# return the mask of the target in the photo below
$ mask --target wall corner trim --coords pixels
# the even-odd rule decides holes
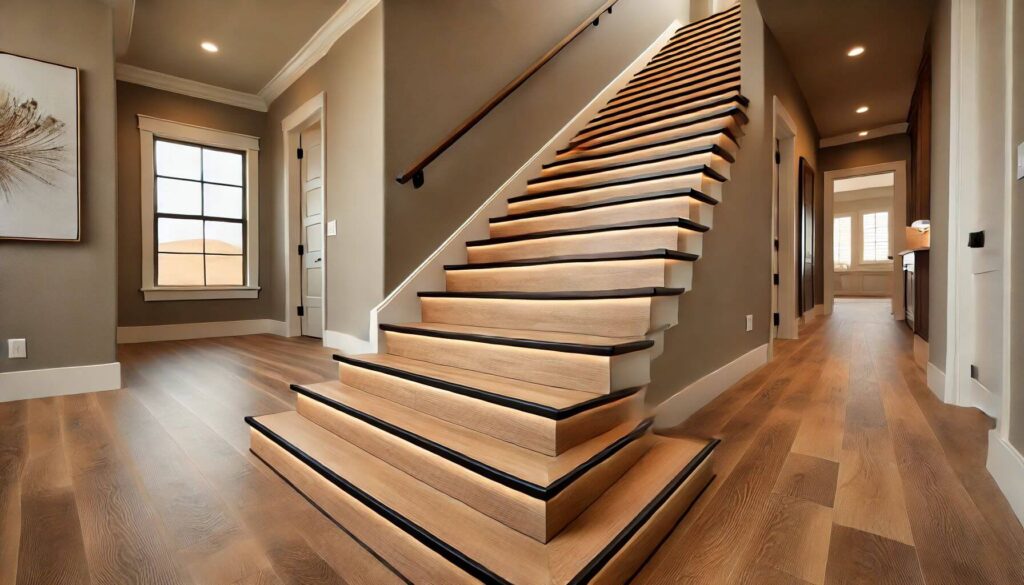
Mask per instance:
[[[325,22],[303,46],[259,92],[259,96],[268,106],[282,94],[310,68],[328,53],[336,41],[379,4],[380,0],[348,0]]]
[[[365,340],[347,333],[329,330],[324,329],[323,338],[324,346],[335,349],[345,355],[353,355],[369,353],[373,353],[377,351],[376,344],[371,340]]]
[[[122,63],[117,63],[115,69],[115,76],[117,80],[192,97],[257,111],[266,112],[268,108],[267,103],[261,96],[229,89],[146,69]]]
[[[1007,499],[1019,520],[1024,524],[1024,456],[1011,444],[999,436],[999,431],[994,429],[989,432],[989,443],[986,467]]]
[[[144,326],[118,326],[117,331],[117,343],[132,343],[226,337],[262,334],[269,334],[287,337],[287,328],[284,322],[271,319],[254,319],[247,320],[175,324]]]
[[[945,401],[945,373],[937,366],[929,361],[927,365],[927,386],[941,401]]]
[[[656,407],[655,428],[660,429],[676,426],[731,387],[748,374],[768,362],[768,344],[763,344],[699,379],[677,392]]]
[[[0,373],[0,402],[49,397],[112,390],[121,388],[121,369],[119,361],[111,363],[53,368]]]

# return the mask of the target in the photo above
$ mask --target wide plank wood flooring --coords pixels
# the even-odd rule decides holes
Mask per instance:
[[[717,478],[634,580],[639,583],[951,584],[1024,583],[1024,532],[984,466],[990,419],[977,411],[942,405],[926,387],[924,373],[912,363],[910,333],[889,318],[886,305],[877,301],[837,302],[835,315],[805,325],[801,340],[776,342],[776,357],[671,432],[721,438]],[[287,384],[316,382],[338,376],[329,352],[313,340],[255,336],[120,346],[125,390],[0,404],[0,584],[196,584],[402,583],[382,562],[293,491],[248,451],[248,432],[242,417],[294,409],[295,399]]]

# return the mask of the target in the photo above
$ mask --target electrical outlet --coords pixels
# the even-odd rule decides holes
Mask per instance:
[[[746,315],[746,331],[749,332],[753,330],[753,315]]]
[[[8,359],[27,358],[26,341],[25,339],[8,339]]]
[[[331,220],[327,222],[327,236],[337,236],[337,225],[336,220]]]
[[[1016,176],[1018,180],[1024,179],[1024,141],[1018,145],[1017,150],[1017,171]]]

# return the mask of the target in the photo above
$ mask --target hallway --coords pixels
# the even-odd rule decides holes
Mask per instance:
[[[910,332],[890,317],[888,299],[838,299],[833,316],[809,323],[798,341],[776,341],[776,358],[715,400],[677,429],[682,434],[722,437],[715,481],[639,575],[640,583],[830,583],[951,583],[1020,583],[1024,577],[1024,531],[985,467],[987,433],[993,422],[979,411],[943,405],[927,388],[924,373],[913,363]]]
[[[891,321],[882,302],[857,300],[837,303],[835,316],[810,323],[799,342],[778,342],[776,358],[698,413],[677,431],[722,438],[715,480],[635,580],[641,583],[952,583],[1020,583],[1024,564],[1024,533],[984,467],[988,419],[976,411],[943,406],[931,395],[910,356],[910,337],[903,325]],[[126,390],[0,404],[0,583],[399,583],[374,557],[285,484],[248,451],[248,431],[242,416],[295,408],[289,382],[323,380],[338,375],[327,350],[308,340],[254,336],[120,346]]]

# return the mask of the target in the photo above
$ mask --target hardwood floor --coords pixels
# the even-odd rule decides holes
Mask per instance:
[[[943,405],[927,390],[923,373],[913,363],[908,332],[888,318],[886,305],[873,300],[837,303],[835,315],[807,324],[799,341],[778,341],[775,359],[690,418],[677,432],[719,438],[717,478],[635,579],[638,583],[1024,583],[1024,531],[984,467],[989,419],[977,411]],[[0,404],[0,583],[143,583],[256,584],[273,583],[401,583],[379,560],[310,505],[249,452],[249,432],[242,417],[295,409],[295,396],[287,385],[337,378],[337,366],[315,340],[254,336],[121,346],[125,390]]]

